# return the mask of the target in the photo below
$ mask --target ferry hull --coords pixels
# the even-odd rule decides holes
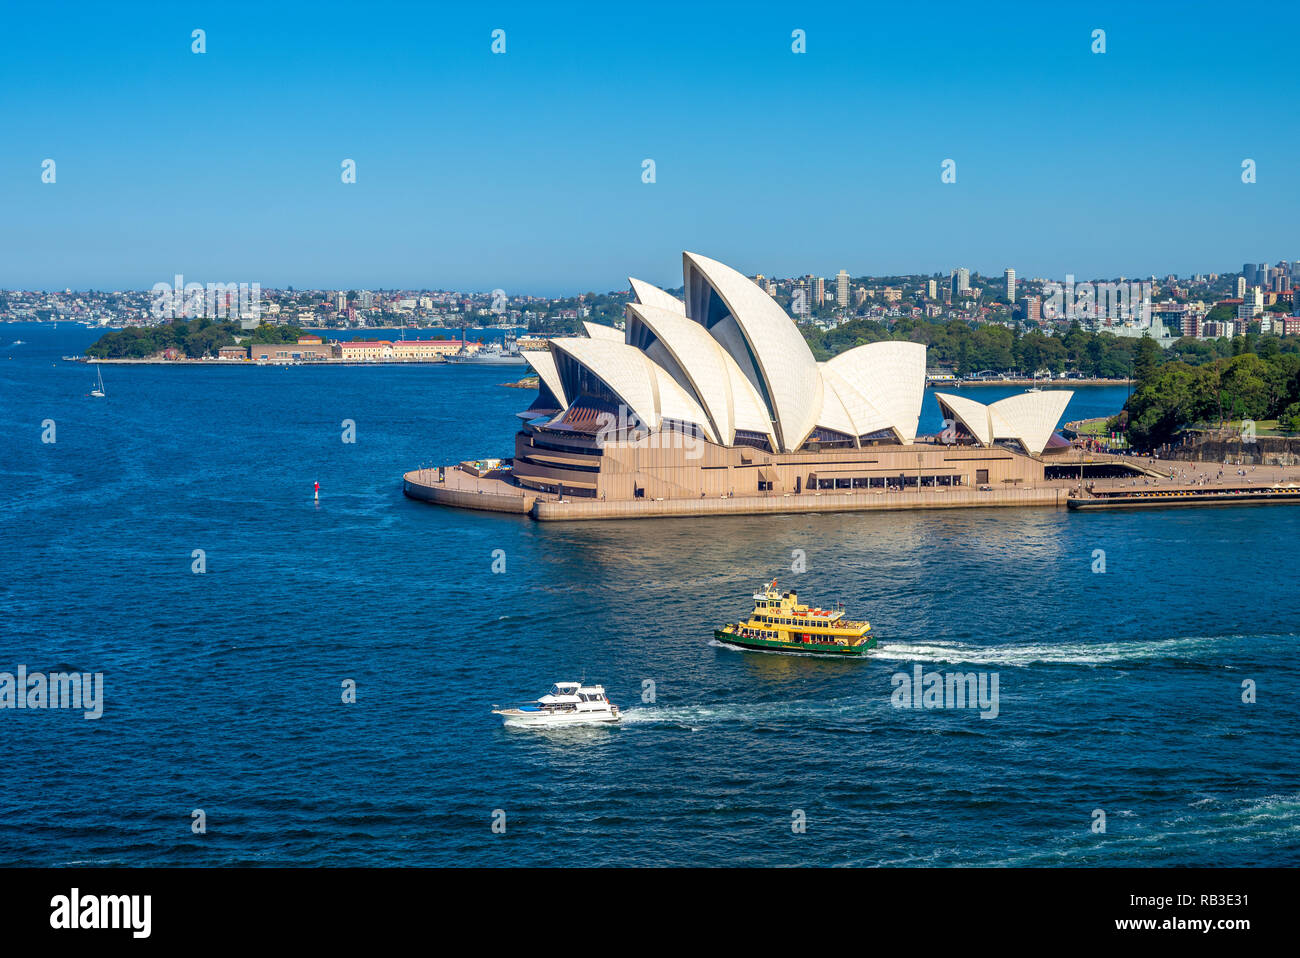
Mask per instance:
[[[1283,490],[1273,491],[1259,488],[1253,489],[1218,491],[1180,491],[1162,494],[1145,493],[1132,495],[1084,498],[1072,497],[1067,500],[1068,509],[1075,511],[1093,511],[1123,509],[1155,509],[1172,507],[1253,505],[1260,504],[1300,504],[1300,490]]]
[[[526,365],[527,361],[523,356],[515,355],[479,357],[458,357],[453,355],[446,357],[446,362],[454,364],[481,365]]]
[[[876,645],[875,639],[869,635],[860,645],[852,646],[817,643],[793,643],[777,640],[771,640],[740,636],[734,633],[716,629],[713,636],[720,642],[752,650],[835,656],[859,656]]]

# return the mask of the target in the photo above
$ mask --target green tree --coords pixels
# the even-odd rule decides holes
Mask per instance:
[[[1300,402],[1289,404],[1278,417],[1279,428],[1283,431],[1289,433],[1295,433],[1300,432]]]
[[[1147,334],[1138,340],[1135,352],[1133,371],[1135,380],[1138,385],[1150,382],[1154,376],[1160,356],[1160,348]]]
[[[1248,419],[1256,420],[1265,418],[1272,404],[1272,392],[1266,377],[1267,365],[1256,355],[1247,353],[1233,358],[1226,364],[1220,377],[1219,387],[1223,402],[1223,409],[1226,417],[1233,420]]]
[[[1226,303],[1219,303],[1210,309],[1204,319],[1210,322],[1226,322],[1236,320],[1236,309],[1234,305]]]

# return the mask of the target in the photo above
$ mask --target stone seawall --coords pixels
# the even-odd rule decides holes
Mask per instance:
[[[1300,463],[1300,438],[1265,436],[1256,437],[1255,442],[1244,442],[1234,434],[1231,438],[1205,437],[1199,440],[1165,448],[1160,453],[1162,459],[1215,463],[1229,462],[1233,464],[1294,466]]]
[[[509,494],[453,488],[418,476],[417,471],[404,475],[403,492],[409,498],[451,507],[525,515],[530,514],[535,496],[522,494],[522,490]]]
[[[403,475],[403,492],[409,498],[450,507],[530,516],[539,521],[561,521],[723,515],[743,515],[1004,507],[1066,507],[1069,493],[1066,483],[998,487],[983,492],[975,488],[929,488],[898,491],[857,490],[850,492],[831,492],[716,498],[641,499],[606,501],[583,498],[560,499],[523,490],[494,476],[478,477],[448,467],[439,483],[437,469],[414,470]]]
[[[755,515],[764,514],[1004,507],[1066,507],[1069,489],[1045,486],[1034,488],[1010,488],[987,491],[946,489],[879,493],[867,490],[850,493],[833,493],[738,497],[722,499],[691,499],[637,500],[612,502],[577,499],[562,501],[538,499],[532,507],[532,518],[545,521],[670,517],[709,515]]]

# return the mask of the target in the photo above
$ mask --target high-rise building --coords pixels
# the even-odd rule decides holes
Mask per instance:
[[[1242,305],[1238,308],[1238,319],[1251,319],[1263,312],[1264,304],[1264,297],[1261,287],[1256,286],[1248,290]]]
[[[340,291],[336,293],[335,302],[337,312],[342,313],[347,309],[347,299],[346,292]]]
[[[820,307],[824,304],[825,298],[825,283],[824,278],[810,275],[809,280],[810,290],[813,304]]]
[[[1246,288],[1256,284],[1256,265],[1252,263],[1243,264],[1242,275]]]
[[[969,291],[969,269],[965,268],[959,268],[952,273],[951,286],[954,295],[962,295]]]
[[[837,304],[841,307],[846,307],[849,305],[850,285],[850,278],[847,270],[841,269],[838,273],[836,279],[836,296]]]
[[[1005,297],[1009,303],[1014,303],[1016,298],[1016,276],[1014,268],[1007,268],[1004,272],[1006,287]]]
[[[1248,286],[1247,279],[1244,275],[1238,277],[1236,281],[1236,298],[1240,299],[1244,299]]]
[[[936,300],[938,297],[938,284],[936,279],[929,279],[927,285],[927,298],[931,300]]]
[[[1041,321],[1041,298],[1036,295],[1029,295],[1024,297],[1020,301],[1020,305],[1021,311],[1025,320],[1036,323]]]

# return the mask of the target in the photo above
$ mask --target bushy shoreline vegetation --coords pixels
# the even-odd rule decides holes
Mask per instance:
[[[1133,378],[1134,390],[1122,411],[1107,424],[1107,431],[1126,432],[1134,448],[1150,449],[1173,440],[1181,430],[1195,426],[1215,427],[1250,420],[1260,429],[1300,434],[1300,339],[1256,334],[1210,340],[1182,337],[1164,350],[1151,338],[1118,337],[1110,333],[1084,331],[1077,323],[1056,337],[994,324],[902,318],[891,327],[873,320],[854,320],[827,331],[811,326],[800,327],[816,358],[822,361],[861,344],[891,339],[926,343],[928,366],[963,376],[984,371],[1029,375],[1046,369],[1055,375],[1070,372],[1098,378]]]
[[[898,319],[892,327],[874,320],[853,320],[826,331],[810,325],[800,327],[816,358],[823,361],[858,345],[889,339],[926,343],[929,368],[949,370],[960,376],[986,371],[1001,373],[1018,372],[1027,376],[1045,369],[1054,374],[1073,372],[1100,378],[1127,378],[1133,375],[1140,339],[1086,331],[1076,323],[1060,335],[1048,336],[1034,329],[1029,332],[996,324],[974,324],[961,320],[934,321],[907,317]],[[1300,339],[1252,336],[1202,341],[1186,336],[1162,351],[1155,343],[1158,363],[1180,362],[1198,366],[1245,352],[1300,353]]]
[[[239,323],[201,319],[179,320],[156,326],[127,328],[108,332],[84,351],[86,356],[101,359],[141,359],[157,355],[170,348],[176,348],[187,358],[215,357],[221,347],[235,345],[237,335],[242,343],[261,344],[296,343],[303,330],[295,326],[280,326],[263,323],[251,330],[242,330]]]
[[[1173,440],[1181,430],[1195,425],[1216,426],[1248,420],[1257,425],[1276,420],[1278,430],[1285,433],[1300,432],[1300,353],[1285,350],[1266,336],[1258,354],[1244,337],[1238,337],[1238,354],[1225,358],[1216,358],[1200,365],[1158,359],[1159,347],[1149,340],[1141,340],[1133,393],[1114,422],[1114,429],[1127,430],[1131,443],[1139,449],[1150,449]]]

